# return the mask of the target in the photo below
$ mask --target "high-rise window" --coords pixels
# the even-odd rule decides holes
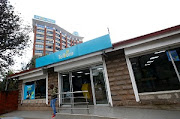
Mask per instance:
[[[50,51],[46,51],[47,56],[48,54],[52,54],[54,52]]]
[[[62,48],[65,49],[67,47],[64,45],[62,45]]]
[[[57,46],[60,46],[60,43],[56,43]]]
[[[66,39],[63,35],[62,38],[63,40],[67,40]]]
[[[53,36],[48,36],[47,34],[46,38],[53,39]]]
[[[35,53],[43,53],[43,51],[41,50],[35,50]]]
[[[46,48],[52,49],[54,47],[52,46],[46,46]]]
[[[67,46],[70,47],[70,44],[68,42]]]
[[[44,30],[37,29],[37,33],[38,32],[44,33]]]
[[[51,31],[47,31],[48,34],[53,34],[53,32]]]
[[[65,37],[66,34],[62,32],[62,36],[63,34]]]
[[[53,44],[53,41],[46,40],[46,44],[47,43]]]
[[[62,43],[66,44],[65,40],[64,42],[63,40]]]
[[[55,40],[60,42],[60,39],[59,38],[55,38],[57,39]]]
[[[44,40],[38,39],[36,39],[36,42],[39,42],[44,43]]]
[[[60,37],[60,35],[56,33],[56,36]]]
[[[44,35],[40,34],[36,34],[36,37],[44,37]]]
[[[53,27],[46,26],[48,27],[45,28],[53,30]]]
[[[38,48],[43,48],[45,46],[37,44],[34,46]]]
[[[60,48],[56,47],[56,50],[60,50]]]
[[[45,26],[43,25],[36,25],[38,26],[36,27],[45,28]]]

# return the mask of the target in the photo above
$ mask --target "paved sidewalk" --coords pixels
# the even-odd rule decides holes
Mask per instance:
[[[97,115],[103,117],[114,117],[120,119],[180,119],[180,111],[161,110],[148,109],[132,108],[120,107],[116,107],[110,108],[112,107],[97,106],[93,106],[91,107],[90,108],[90,114],[87,114],[86,110],[84,110],[80,112],[74,112],[76,115],[76,117],[78,113],[82,113],[81,114],[80,116],[79,114],[79,119],[83,119],[84,116],[95,115]],[[9,119],[6,117],[20,117],[26,119],[51,119],[51,117],[52,111],[15,111],[6,114],[0,115],[0,118],[5,119]],[[65,112],[63,111],[61,111],[60,114],[57,114],[56,119],[65,119],[65,115],[67,114],[67,117],[70,117],[71,119],[75,119],[75,116],[73,116],[68,112],[70,112],[69,110]],[[16,119],[18,118],[14,118],[12,119]],[[82,114],[82,117],[80,117],[81,116]],[[63,113],[67,113],[65,114]]]

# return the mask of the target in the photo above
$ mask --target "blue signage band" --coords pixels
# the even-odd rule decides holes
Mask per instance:
[[[63,61],[77,57],[81,56],[95,52],[112,47],[112,45],[109,34],[102,36],[91,40],[74,46],[70,47],[60,51],[56,52],[52,54],[47,55],[36,59],[36,68],[52,64],[62,61]]]

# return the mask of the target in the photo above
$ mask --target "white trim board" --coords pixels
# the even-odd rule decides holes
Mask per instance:
[[[138,54],[139,55],[145,52],[148,52],[160,49],[167,48],[168,48],[175,45],[180,45],[180,34],[177,34],[179,35],[168,37],[163,39],[159,39],[149,42],[145,43],[130,47],[124,49],[125,53],[125,55],[129,56]]]
[[[54,71],[57,72],[62,72],[69,71],[76,68],[77,70],[78,66],[80,68],[86,66],[86,67],[89,66],[94,65],[92,64],[102,63],[102,56],[100,55],[92,57],[81,59],[80,61],[76,61],[64,64],[59,65],[54,67]]]
[[[46,79],[46,75],[40,75],[42,76],[37,76],[29,78],[24,80],[25,79],[20,79],[23,80],[23,83],[34,81],[42,79]]]
[[[174,93],[179,93],[180,91],[180,90],[173,90],[169,91],[165,91],[151,92],[139,93],[140,97],[142,95],[154,95],[161,94]]]
[[[132,66],[128,57],[126,56],[125,56],[128,68],[130,77],[132,84],[133,89],[136,101],[137,102],[141,101],[140,100],[137,87],[134,75],[133,71]]]
[[[106,90],[108,95],[106,96],[108,96],[108,100],[111,106],[113,107],[113,105],[111,93],[109,81],[108,76],[106,64],[104,57],[103,59],[103,63],[104,73],[105,77],[104,75],[105,80]]]

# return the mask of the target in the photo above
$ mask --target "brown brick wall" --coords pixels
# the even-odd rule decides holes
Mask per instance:
[[[108,53],[107,54],[108,57],[105,59],[107,67],[108,76],[109,80],[111,93],[112,95],[113,105],[116,106],[122,106],[137,105],[132,87],[132,84],[130,78],[129,73],[126,62],[124,52],[123,50],[120,50],[116,51]]]
[[[24,81],[20,80],[18,82],[18,91],[19,89],[18,96],[18,108],[21,104],[21,102],[22,96],[21,98],[22,92],[22,82]]]

